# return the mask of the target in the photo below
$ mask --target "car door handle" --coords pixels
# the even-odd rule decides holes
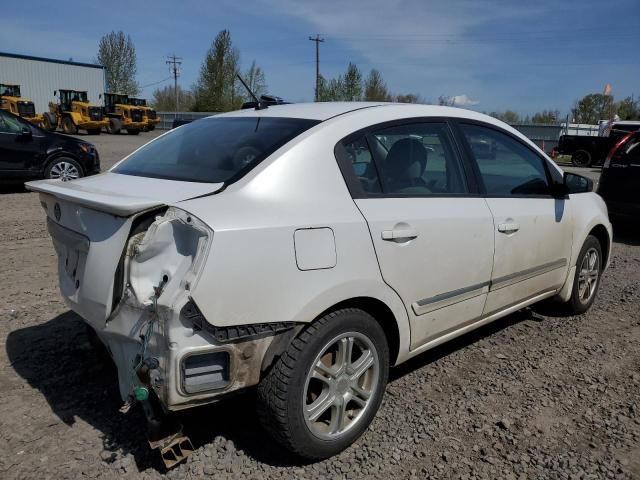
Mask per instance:
[[[383,230],[382,233],[382,239],[388,241],[394,241],[398,240],[407,241],[417,238],[419,236],[419,232],[417,230],[410,228],[401,228],[403,229]]]
[[[517,232],[520,228],[520,225],[517,223],[502,223],[498,225],[498,231],[507,234],[513,233]]]

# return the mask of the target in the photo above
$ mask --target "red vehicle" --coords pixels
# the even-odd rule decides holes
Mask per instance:
[[[611,218],[640,219],[640,131],[624,135],[613,147],[604,162],[597,193],[605,199]]]

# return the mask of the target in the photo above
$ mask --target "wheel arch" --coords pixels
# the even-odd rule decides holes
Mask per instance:
[[[327,308],[314,317],[311,322],[298,324],[299,326],[279,336],[272,342],[263,356],[261,368],[261,376],[265,375],[277,359],[287,348],[290,343],[304,328],[330,313],[344,308],[355,308],[363,310],[372,316],[381,326],[388,341],[390,365],[395,365],[407,354],[401,355],[401,349],[405,348],[402,343],[409,343],[409,339],[403,339],[398,320],[391,307],[380,299],[368,296],[359,296],[342,300]]]
[[[611,240],[608,232],[606,228],[603,224],[597,224],[589,231],[588,235],[592,235],[598,240],[602,248],[603,260],[602,264],[604,268],[604,266],[608,265],[609,260],[609,256],[611,248]]]
[[[41,176],[43,177],[48,167],[57,159],[61,157],[65,157],[70,158],[77,162],[81,169],[82,176],[85,176],[86,174],[85,168],[79,158],[65,150],[58,150],[48,155],[43,165],[41,172]]]
[[[390,364],[394,365],[398,358],[400,350],[400,332],[397,319],[389,306],[381,300],[373,297],[362,296],[360,297],[355,297],[344,300],[330,307],[316,317],[321,318],[330,312],[346,308],[356,308],[364,311],[371,315],[382,327],[388,342]]]

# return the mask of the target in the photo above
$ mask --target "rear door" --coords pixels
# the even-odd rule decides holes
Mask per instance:
[[[494,218],[495,252],[490,291],[487,299],[484,316],[517,304],[522,301],[561,288],[566,278],[572,243],[571,216],[568,200],[551,196],[551,179],[546,160],[524,142],[512,134],[492,125],[461,121],[457,124],[465,143],[467,153],[472,157],[481,188]]]
[[[474,193],[475,186],[469,179],[446,121],[440,120],[378,126],[350,137],[337,146],[336,153],[356,204],[367,221],[383,278],[402,297],[411,322],[411,347],[415,348],[475,321],[481,316],[488,290],[493,257],[493,220],[484,199]]]

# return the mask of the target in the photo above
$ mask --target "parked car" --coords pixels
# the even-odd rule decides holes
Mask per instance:
[[[604,200],[611,216],[621,219],[640,219],[640,131],[621,137],[611,150],[604,163],[598,187],[598,193]]]
[[[557,153],[564,155],[571,155],[571,160],[574,166],[585,167],[602,164],[607,154],[618,141],[629,133],[640,130],[640,121],[614,121],[608,129],[606,135],[600,136],[570,135],[561,135],[556,149]]]
[[[0,181],[7,183],[12,182],[21,182],[38,178],[45,178],[70,180],[100,172],[100,164],[98,152],[93,144],[71,137],[46,131],[5,110],[0,110]]]
[[[118,369],[121,396],[129,405],[134,398],[142,402],[152,427],[167,413],[209,403],[257,384],[258,410],[264,426],[285,448],[308,460],[329,457],[347,447],[365,431],[379,409],[390,368],[449,340],[541,300],[553,298],[575,315],[591,307],[610,255],[611,229],[605,206],[587,178],[562,172],[542,151],[518,131],[489,116],[457,108],[385,103],[312,103],[242,110],[200,120],[154,139],[103,174],[65,184],[54,181],[31,182],[27,188],[39,192],[58,257],[60,290],[70,308],[83,317],[107,346]],[[472,145],[495,144],[495,158],[476,157]]]

